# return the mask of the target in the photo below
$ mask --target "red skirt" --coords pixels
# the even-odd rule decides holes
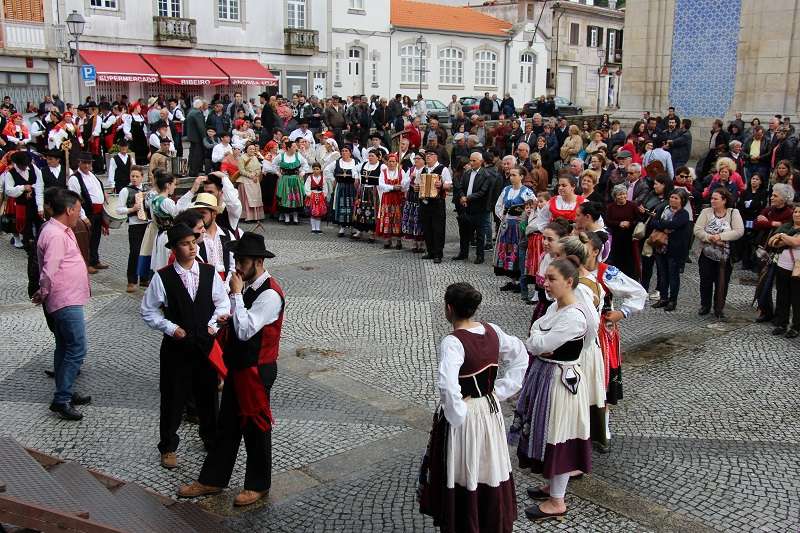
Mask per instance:
[[[376,235],[380,237],[386,238],[403,237],[402,229],[403,207],[405,199],[402,191],[391,191],[383,194],[379,211],[376,223]]]
[[[601,318],[601,323],[598,337],[603,357],[604,369],[604,377],[606,389],[606,403],[616,405],[623,395],[621,368],[621,354],[619,328],[615,323],[611,325],[604,314]]]
[[[543,252],[543,236],[540,232],[535,232],[527,238],[527,252],[525,264],[525,274],[531,277],[535,277],[538,272],[538,268]]]
[[[310,195],[306,199],[305,205],[308,210],[309,216],[313,218],[320,219],[324,218],[326,216],[328,209],[324,194],[320,191],[312,191]]]
[[[18,234],[22,234],[24,231],[25,225],[27,221],[27,205],[21,205],[14,202],[15,229]],[[9,198],[9,202],[13,199]]]

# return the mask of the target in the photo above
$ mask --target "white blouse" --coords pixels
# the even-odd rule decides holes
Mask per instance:
[[[642,311],[647,301],[647,293],[643,287],[637,282],[623,273],[616,267],[608,265],[602,281],[608,289],[612,296],[614,305],[626,317],[633,313]],[[598,269],[591,273],[599,282],[598,275]]]
[[[560,309],[557,300],[549,306],[545,314],[532,325],[529,336],[525,343],[526,347],[531,354],[536,355],[548,354],[570,341],[582,337],[588,337],[593,331],[595,336],[599,326],[599,319],[591,308],[587,308],[579,301]],[[584,338],[584,347],[594,340]]]
[[[440,361],[437,382],[440,394],[440,402],[447,421],[454,427],[460,426],[466,418],[467,406],[462,396],[458,380],[459,372],[465,360],[464,346],[454,335],[447,335],[442,340],[440,347]],[[520,390],[528,364],[528,354],[521,340],[516,337],[508,335],[497,325],[489,323],[499,338],[499,357],[500,371],[494,385],[494,393],[499,401],[505,400]],[[465,330],[477,334],[485,334],[485,326],[480,325]]]
[[[396,184],[402,187],[402,183],[404,179],[402,172],[402,170],[398,167],[393,171],[387,168],[383,171],[382,171],[379,177],[379,182],[378,189],[381,193],[390,192],[394,190],[394,185],[387,184],[386,179],[387,175],[390,179],[394,180],[400,177],[400,181]]]

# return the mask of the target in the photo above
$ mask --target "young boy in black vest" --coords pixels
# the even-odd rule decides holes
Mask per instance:
[[[139,280],[137,272],[137,263],[148,222],[147,218],[140,218],[138,214],[142,207],[144,193],[141,188],[143,178],[143,168],[139,166],[130,167],[129,183],[120,190],[116,210],[117,214],[126,215],[128,222],[129,253],[127,265],[127,285],[126,292],[131,293],[136,291],[136,287]]]
[[[199,435],[208,450],[214,441],[216,426],[215,394],[217,386],[217,375],[208,358],[217,329],[217,320],[229,317],[230,303],[223,284],[212,266],[196,262],[198,233],[184,224],[177,224],[168,230],[168,246],[175,254],[175,261],[155,273],[145,293],[141,306],[141,315],[147,325],[163,333],[160,354],[160,440],[158,446],[163,467],[171,469],[177,466],[176,452],[179,442],[178,431],[186,402],[190,395],[194,396],[199,422]]]
[[[114,188],[117,193],[120,193],[122,189],[130,183],[130,174],[135,163],[133,154],[129,154],[129,146],[127,140],[121,139],[117,144],[119,148],[119,152],[111,157],[109,163],[107,179],[107,184]]]
[[[194,497],[221,492],[228,485],[233,471],[242,437],[245,442],[247,457],[244,487],[235,498],[234,505],[243,506],[253,504],[267,495],[271,486],[271,439],[272,417],[269,400],[271,387],[276,379],[280,337],[284,310],[284,294],[279,285],[264,268],[264,259],[276,257],[265,248],[263,235],[246,231],[239,240],[231,243],[237,268],[230,280],[232,314],[227,324],[223,357],[227,371],[222,397],[216,441],[205,459],[198,481],[180,488],[177,494],[181,497]]]

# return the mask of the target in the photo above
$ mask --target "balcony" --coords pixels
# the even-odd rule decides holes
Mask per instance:
[[[622,64],[622,49],[618,49],[614,50],[608,50],[608,58],[607,62],[611,64]]]
[[[191,19],[167,17],[153,16],[154,34],[154,39],[159,46],[182,48],[192,48],[197,44],[196,25],[196,19]]]
[[[295,28],[284,28],[285,46],[285,50],[288,55],[304,55],[308,56],[313,55],[318,52],[319,47],[318,30],[311,30]]]
[[[55,58],[63,56],[67,48],[67,35],[64,27],[36,22],[5,20],[0,22],[0,47],[4,48],[6,53],[10,55],[29,56]]]

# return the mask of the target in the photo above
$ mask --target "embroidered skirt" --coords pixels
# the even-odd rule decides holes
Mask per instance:
[[[334,216],[334,222],[344,227],[350,227],[353,223],[355,197],[356,191],[354,183],[337,183],[333,203]]]
[[[536,232],[528,236],[527,245],[527,253],[524,268],[525,266],[525,275],[534,278],[537,274],[542,254],[544,253],[542,244],[543,242],[543,236],[540,232]]]
[[[402,217],[401,230],[405,238],[419,242],[424,240],[423,230],[420,222],[419,213],[420,205],[417,197],[415,195],[414,199],[408,198],[403,207]]]
[[[304,199],[303,184],[298,175],[282,175],[279,179],[277,185],[277,190],[276,194],[280,211],[285,213],[290,212],[297,212],[302,211],[304,204]]]
[[[404,197],[402,191],[393,191],[382,194],[381,202],[376,225],[376,235],[385,238],[401,237],[403,234],[402,230],[403,212]]]
[[[310,217],[317,219],[321,219],[325,217],[328,211],[327,203],[323,193],[320,191],[312,191],[310,195],[306,199],[306,208]]]
[[[500,226],[495,247],[494,262],[493,263],[495,274],[499,276],[506,276],[516,279],[520,276],[519,265],[519,245],[520,241],[519,218],[507,216]]]
[[[370,185],[363,185],[355,205],[354,224],[359,231],[375,231],[377,211],[379,204],[377,187]]]

